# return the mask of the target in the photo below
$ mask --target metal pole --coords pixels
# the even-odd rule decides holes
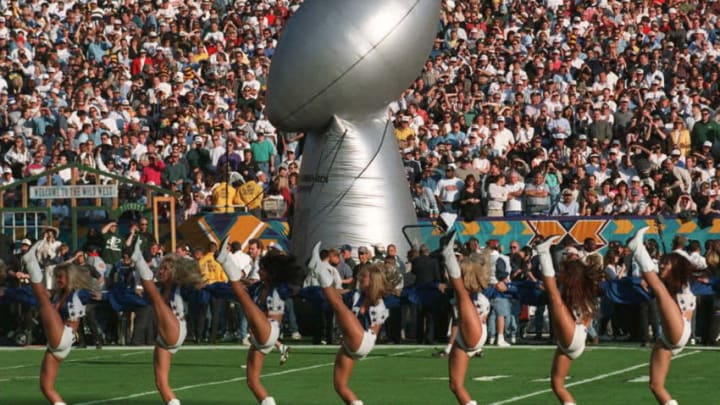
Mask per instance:
[[[227,213],[229,209],[230,197],[230,166],[229,159],[230,153],[228,145],[229,136],[225,133],[225,141],[226,151],[225,155],[226,159],[225,164],[225,174],[226,192],[225,213]]]

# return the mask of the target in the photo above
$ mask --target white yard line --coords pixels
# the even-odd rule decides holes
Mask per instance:
[[[15,381],[20,380],[24,380],[37,379],[40,377],[36,375],[34,376],[18,376],[1,379],[0,378],[0,383],[3,382]]]
[[[145,351],[136,351],[132,352],[119,354],[112,354],[96,356],[83,358],[70,359],[63,362],[70,363],[95,360],[111,357],[115,357],[119,356],[123,357],[127,357],[139,354],[143,354],[148,353]],[[30,367],[38,367],[40,363],[32,363],[30,364],[23,364],[19,365],[9,366],[0,367],[0,370],[10,370],[23,368]],[[43,347],[43,351],[45,350]]]
[[[645,363],[639,364],[619,370],[571,383],[566,385],[567,388],[592,382],[604,379],[638,369],[648,367],[649,363]],[[520,396],[513,397],[502,401],[490,403],[490,405],[500,405],[515,402],[532,397],[552,392],[552,389],[544,389]],[[675,356],[674,359],[678,359],[684,357],[700,353],[700,351],[692,351]]]
[[[224,380],[208,382],[184,386],[183,387],[173,388],[173,392],[178,392],[188,390],[242,381],[247,380],[244,376]],[[79,403],[76,405],[85,405],[102,404],[110,402],[122,401],[145,396],[158,394],[156,390],[152,390],[125,396]],[[263,378],[278,376],[305,371],[334,365],[334,362],[328,362],[309,366],[285,370],[267,374],[260,376]],[[375,356],[364,359],[363,361],[367,361],[375,359],[380,359],[388,357],[396,357],[429,349],[425,348],[411,350],[390,354],[387,356]]]

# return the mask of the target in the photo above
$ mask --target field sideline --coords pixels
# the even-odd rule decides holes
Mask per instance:
[[[62,366],[57,387],[70,405],[115,404],[133,404],[146,405],[162,403],[154,388],[151,363],[152,347],[135,347],[74,350]],[[430,357],[433,347],[409,345],[377,346],[370,356],[356,366],[351,385],[366,405],[437,404],[455,404],[454,399],[447,387],[447,360]],[[483,358],[473,359],[468,372],[467,387],[479,404],[521,404],[532,405],[555,404],[556,400],[549,388],[549,370],[554,348],[550,346],[515,346],[503,349],[488,347]],[[568,384],[579,404],[655,404],[646,385],[650,350],[627,346],[601,346],[589,348],[573,366]],[[170,380],[183,405],[256,404],[244,383],[244,363],[246,347],[234,345],[199,346],[187,345],[175,356]],[[267,356],[264,372],[264,384],[280,405],[341,404],[332,387],[332,369],[336,346],[293,345],[289,363],[279,367],[277,352]],[[720,404],[720,393],[711,387],[716,386],[720,349],[689,347],[674,359],[667,386],[682,405]],[[0,405],[39,405],[45,402],[38,388],[37,375],[44,348],[0,348]]]

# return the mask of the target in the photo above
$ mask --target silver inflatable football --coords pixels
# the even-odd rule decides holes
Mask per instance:
[[[321,239],[326,247],[349,244],[355,247],[376,242],[398,244],[401,250],[407,246],[401,232],[402,226],[417,223],[392,124],[387,119],[387,106],[401,94],[419,74],[433,44],[439,21],[440,0],[306,0],[284,30],[273,58],[268,83],[266,116],[280,130],[309,132],[303,153],[292,242],[294,254],[307,259],[314,243]]]

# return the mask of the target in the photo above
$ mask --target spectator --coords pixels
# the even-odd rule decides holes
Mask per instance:
[[[580,209],[578,202],[574,198],[572,190],[568,189],[564,189],[562,193],[562,200],[557,203],[550,211],[550,215],[559,216],[578,216]]]
[[[533,182],[525,186],[524,194],[526,197],[526,215],[543,215],[549,212],[550,208],[550,196],[549,189],[545,181],[545,174],[541,171],[537,171],[533,176]]]
[[[461,180],[455,176],[455,164],[451,164],[446,167],[445,172],[446,177],[438,181],[435,190],[435,195],[441,212],[457,213],[459,206],[460,195],[464,186],[462,180]]]
[[[103,226],[101,233],[104,240],[101,256],[104,261],[108,266],[108,270],[111,270],[112,265],[120,261],[122,252],[123,240],[119,235],[117,222],[112,221]]]
[[[418,287],[433,288],[436,284],[440,289],[444,288],[440,268],[440,264],[436,258],[431,256],[429,249],[426,245],[422,245],[419,250],[419,254],[411,263],[412,270],[415,277],[415,285]],[[417,329],[416,336],[418,343],[433,344],[434,340],[435,319],[438,313],[437,308],[433,305],[422,305],[418,308],[417,319]]]
[[[467,222],[473,221],[480,217],[482,213],[481,194],[480,190],[476,185],[477,181],[474,175],[470,174],[466,176],[464,186],[460,194],[459,200],[460,208],[460,216]]]
[[[503,208],[506,201],[508,192],[505,186],[505,178],[503,175],[499,175],[491,179],[488,188],[488,217],[504,217],[504,212]]]
[[[438,217],[439,211],[435,196],[430,188],[423,186],[423,183],[419,182],[414,184],[412,192],[413,201],[415,208],[417,217],[434,218]]]
[[[505,217],[515,217],[523,215],[522,197],[525,189],[525,184],[520,179],[520,174],[514,170],[508,175],[509,179],[509,183],[505,185],[505,187],[507,194],[507,200],[505,204]]]

